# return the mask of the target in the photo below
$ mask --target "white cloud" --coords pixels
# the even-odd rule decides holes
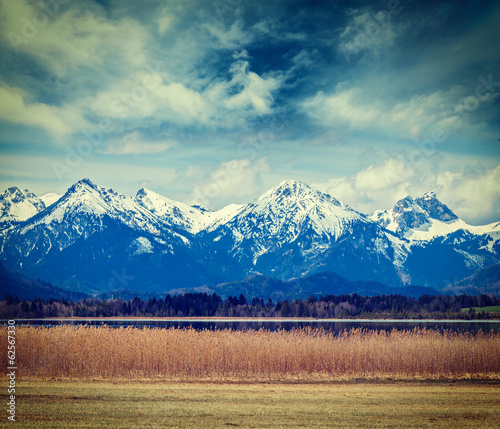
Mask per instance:
[[[219,208],[225,205],[233,203],[244,203],[248,202],[248,197],[253,197],[258,193],[263,191],[263,182],[261,174],[271,172],[265,156],[253,162],[248,159],[234,159],[227,162],[222,162],[202,183],[197,183],[189,198],[192,204],[199,203],[211,208]]]
[[[231,70],[233,74],[232,80],[228,83],[228,87],[242,87],[240,92],[227,98],[224,102],[225,106],[231,110],[237,109],[240,110],[252,110],[260,115],[270,113],[273,100],[272,91],[277,89],[279,85],[279,81],[272,77],[263,78],[253,72],[248,71],[249,63],[246,61],[237,61],[232,65]]]
[[[410,191],[412,181],[415,177],[415,172],[411,169],[401,160],[390,158],[379,164],[371,165],[352,176],[332,179],[324,183],[313,183],[312,186],[322,191],[330,194],[336,198],[347,203],[357,210],[364,213],[368,213],[381,208],[389,208],[399,199],[405,197]]]
[[[0,82],[0,119],[10,122],[24,125],[40,127],[44,129],[55,137],[59,139],[73,131],[73,124],[70,122],[82,122],[74,110],[70,108],[66,109],[52,106],[43,103],[29,102],[29,95],[25,92],[18,88],[14,88]]]
[[[233,54],[233,59],[237,60],[240,59],[249,59],[250,57],[247,50],[245,49],[243,49],[239,51],[235,51]]]
[[[56,83],[57,91],[51,99],[55,103],[64,100],[64,106],[56,107],[33,102],[28,106],[36,115],[18,115],[21,119],[13,120],[7,109],[3,113],[5,120],[44,127],[54,135],[65,136],[89,127],[97,127],[101,117],[113,119],[113,133],[122,133],[132,129],[156,127],[166,124],[177,127],[246,128],[249,119],[271,113],[273,105],[273,94],[281,84],[279,77],[267,75],[260,76],[250,70],[248,52],[241,47],[253,37],[245,32],[242,21],[237,20],[228,27],[213,23],[203,12],[193,17],[195,21],[184,27],[186,8],[180,3],[158,10],[151,25],[143,25],[127,12],[127,4],[108,15],[102,6],[94,3],[84,8],[78,3],[69,2],[58,5],[58,10],[39,27],[34,27],[34,37],[27,37],[23,32],[23,20],[32,21],[32,17],[41,11],[40,6],[35,0],[0,0],[0,36],[5,47],[12,49],[9,36],[15,33],[23,38],[16,48],[48,72]],[[200,66],[206,57],[223,49],[234,50],[234,62],[230,67],[229,78],[224,78],[225,74]],[[157,32],[163,36],[162,43],[174,26],[177,33],[161,49],[150,38]],[[148,72],[151,66],[161,68],[160,73]],[[16,105],[29,105],[17,96]],[[21,80],[32,82],[32,76],[23,76]]]
[[[398,200],[410,195],[415,198],[420,196],[429,191],[434,191],[440,201],[447,205],[460,217],[473,224],[480,224],[491,222],[492,216],[500,221],[500,166],[489,169],[480,168],[471,170],[465,168],[449,169],[434,173],[429,169],[416,171],[410,168],[401,160],[390,158],[381,163],[371,165],[352,176],[332,179],[323,183],[313,183],[312,186],[345,202],[358,211],[365,213],[370,213],[379,209],[391,209]]]
[[[219,48],[230,49],[236,49],[244,43],[248,43],[250,40],[250,35],[242,29],[242,23],[238,20],[233,22],[231,26],[227,30],[220,25],[210,23],[206,23],[202,26],[209,34],[212,37],[216,40]]]
[[[440,127],[446,131],[455,131],[458,127],[471,122],[473,116],[460,114],[464,102],[469,95],[463,86],[456,86],[447,90],[437,91],[426,94],[415,95],[408,99],[394,104],[380,98],[373,94],[371,89],[359,87],[349,88],[345,82],[339,84],[334,92],[329,95],[319,92],[314,96],[302,102],[302,110],[319,124],[333,129],[367,130],[374,131],[392,138],[413,139],[428,137],[432,128]],[[491,95],[486,102],[491,103],[496,97]]]
[[[358,88],[343,90],[330,96],[328,96],[320,91],[313,97],[303,102],[303,108],[309,115],[320,123],[327,126],[347,126],[359,129],[364,129],[373,125],[382,113],[373,105],[363,103],[362,90]]]
[[[396,30],[391,21],[391,13],[388,11],[380,11],[373,13],[367,10],[355,10],[350,13],[350,19],[340,36],[339,51],[344,54],[349,61],[352,54],[357,54],[361,52],[368,51],[375,55],[379,55],[381,51],[393,46],[396,38]]]
[[[91,5],[83,10],[79,9],[77,4],[66,2],[60,5],[59,2],[52,2],[60,6],[50,16],[44,12],[38,3],[21,0],[1,0],[3,15],[1,36],[9,47],[32,56],[61,78],[69,71],[73,71],[80,67],[89,67],[102,66],[105,62],[120,63],[125,67],[147,64],[144,49],[147,42],[147,32],[135,20],[128,18],[112,21],[97,15],[97,6]],[[36,15],[39,19],[35,20]]]
[[[141,71],[130,77],[116,82],[110,87],[85,102],[96,114],[110,118],[122,119],[128,122],[132,120],[142,120],[146,118],[156,121],[156,125],[162,122],[170,122],[177,125],[183,125],[207,123],[213,108],[201,93],[187,87],[183,84],[178,82],[165,82],[166,75],[161,75],[156,72]]]
[[[463,170],[459,171],[449,171],[439,174],[436,179],[436,184],[439,194],[438,196],[449,202],[450,207],[453,207],[456,214],[473,223],[480,224],[485,222],[493,215],[500,222],[500,165],[495,168],[468,173]]]
[[[213,127],[233,128],[244,125],[246,120],[251,117],[271,113],[273,100],[272,93],[279,87],[280,81],[273,77],[262,77],[248,70],[249,66],[247,61],[238,60],[231,66],[232,80],[219,80],[211,82],[202,89],[191,88],[180,82],[170,81],[170,75],[163,73],[140,71],[133,76],[114,83],[111,87],[85,102],[96,114],[110,118],[123,119],[127,121],[149,119],[156,123],[167,122],[177,125],[205,125]],[[198,82],[191,81],[192,87],[199,87]],[[135,125],[140,126],[138,121]]]
[[[117,155],[135,155],[156,154],[164,152],[167,150],[176,146],[177,142],[172,140],[166,141],[154,141],[144,137],[140,132],[136,130],[119,139],[115,139],[108,141],[106,147],[101,150],[101,153]]]
[[[155,91],[155,95],[157,102],[164,103],[170,107],[170,110],[176,113],[176,115],[187,122],[199,122],[206,123],[209,119],[208,117],[211,107],[204,97],[201,94],[194,90],[186,87],[182,84],[177,82],[162,85]]]

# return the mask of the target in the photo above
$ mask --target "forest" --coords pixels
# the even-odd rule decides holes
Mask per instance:
[[[266,301],[255,297],[249,300],[242,294],[224,299],[215,293],[187,293],[172,296],[168,295],[163,299],[152,298],[148,300],[142,300],[137,297],[126,301],[121,299],[101,300],[92,298],[76,301],[69,301],[65,299],[46,299],[20,300],[8,293],[0,304],[0,317],[5,319],[26,318],[111,317],[295,317],[322,318],[421,319],[462,319],[467,320],[500,318],[500,313],[478,311],[474,308],[500,306],[500,298],[486,295],[476,296],[463,295],[455,296],[442,295],[438,296],[424,295],[417,299],[400,295],[360,296],[356,294],[311,296],[306,299],[286,300],[274,302],[270,299]]]

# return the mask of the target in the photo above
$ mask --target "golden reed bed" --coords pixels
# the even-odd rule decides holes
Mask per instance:
[[[111,379],[118,378],[140,379],[149,378],[192,380],[329,380],[352,378],[393,378],[404,379],[479,378],[500,379],[500,333],[458,333],[425,329],[386,332],[355,329],[337,335],[320,330],[308,328],[289,331],[245,330],[197,331],[193,329],[127,328],[58,326],[54,327],[16,327],[16,357],[19,377],[66,377],[78,379],[95,378]],[[7,361],[7,328],[2,326],[0,336],[0,358],[3,363]]]

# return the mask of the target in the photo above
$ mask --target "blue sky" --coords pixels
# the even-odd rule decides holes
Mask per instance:
[[[500,28],[500,5],[493,1],[320,1],[276,0],[154,1],[0,0],[0,187],[18,186],[39,194],[50,192],[63,193],[71,184],[84,177],[131,196],[143,186],[175,200],[203,204],[215,210],[229,203],[245,203],[286,178],[298,179],[329,193],[363,212],[389,207],[405,195],[419,196],[431,189],[460,216],[474,225],[500,220]]]

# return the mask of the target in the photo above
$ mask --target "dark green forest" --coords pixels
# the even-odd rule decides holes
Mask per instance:
[[[247,299],[244,295],[230,296],[224,300],[218,294],[196,293],[168,295],[163,299],[152,298],[148,300],[142,300],[137,297],[126,301],[121,299],[101,300],[91,298],[78,301],[69,301],[65,299],[45,299],[22,300],[7,294],[4,301],[0,301],[0,319],[63,317],[221,317],[299,317],[322,318],[366,318],[423,319],[462,319],[466,320],[500,318],[500,313],[488,313],[473,310],[462,311],[463,308],[494,306],[500,305],[500,299],[488,295],[474,296],[465,295],[455,296],[442,295],[438,296],[424,295],[417,299],[400,295],[386,295],[366,297],[355,294],[311,296],[306,299],[286,300],[274,302],[270,299],[266,301],[258,298]]]

